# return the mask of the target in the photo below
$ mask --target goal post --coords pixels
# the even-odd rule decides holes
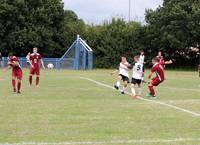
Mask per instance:
[[[78,35],[77,34],[77,38],[66,52],[60,59],[59,62],[59,69],[66,69],[83,70],[88,70],[93,68],[93,51],[89,45]]]

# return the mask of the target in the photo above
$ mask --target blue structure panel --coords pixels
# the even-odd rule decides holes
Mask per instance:
[[[93,51],[87,44],[87,43],[78,36],[77,35],[77,40],[73,42],[73,43],[63,56],[60,58],[43,58],[44,64],[46,67],[49,63],[53,64],[55,69],[73,69],[78,70],[82,69],[85,70],[92,69],[93,67]],[[22,68],[28,68],[29,66],[28,62],[27,64],[27,60],[25,57],[21,57],[20,59],[20,63]],[[7,66],[7,62],[8,58],[4,56],[3,61],[3,67]]]

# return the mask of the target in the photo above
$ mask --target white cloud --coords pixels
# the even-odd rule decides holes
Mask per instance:
[[[63,0],[65,4],[65,9],[70,9],[76,12],[80,18],[84,19],[86,22],[91,23],[99,23],[106,19],[109,19],[113,17],[119,17],[119,16],[127,19],[128,15],[128,10],[129,0]],[[131,8],[132,6],[131,13],[132,14],[131,19],[142,21],[143,19],[144,21],[144,17],[145,9],[151,8],[152,9],[158,8],[157,7],[160,5],[162,5],[163,0],[130,0],[132,1]]]

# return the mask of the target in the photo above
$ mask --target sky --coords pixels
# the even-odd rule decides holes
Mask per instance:
[[[128,20],[129,0],[63,0],[65,8],[66,9],[75,11],[77,15],[81,18],[87,23],[92,24],[90,23],[98,24],[102,23],[105,20],[109,20],[113,17],[121,17],[127,20]],[[144,22],[145,15],[145,10],[151,8],[151,9],[155,9],[160,5],[162,5],[163,1],[164,0],[131,0],[131,20],[135,20],[140,22]]]

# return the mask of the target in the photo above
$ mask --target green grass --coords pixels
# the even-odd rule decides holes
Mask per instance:
[[[12,93],[10,76],[11,72],[4,73],[0,72],[0,135],[0,143],[43,142],[73,142],[97,141],[101,142],[121,140],[125,141],[132,140],[166,139],[189,138],[200,138],[200,117],[195,117],[190,114],[164,106],[145,101],[137,100],[133,100],[127,95],[123,96],[118,92],[105,87],[99,86],[91,82],[78,78],[81,76],[89,78],[111,85],[115,82],[115,78],[109,75],[110,70],[76,71],[42,71],[41,82],[40,88],[28,88],[28,71],[24,70],[24,75],[21,95]],[[200,80],[197,76],[197,72],[182,71],[166,71],[167,80],[162,85],[157,88],[159,101],[178,106],[195,112],[200,113]],[[197,145],[200,141],[192,141],[162,143],[134,143],[136,144],[161,145],[165,144],[170,145]],[[147,86],[143,85],[144,95],[146,94]],[[118,144],[113,142],[113,145]]]

